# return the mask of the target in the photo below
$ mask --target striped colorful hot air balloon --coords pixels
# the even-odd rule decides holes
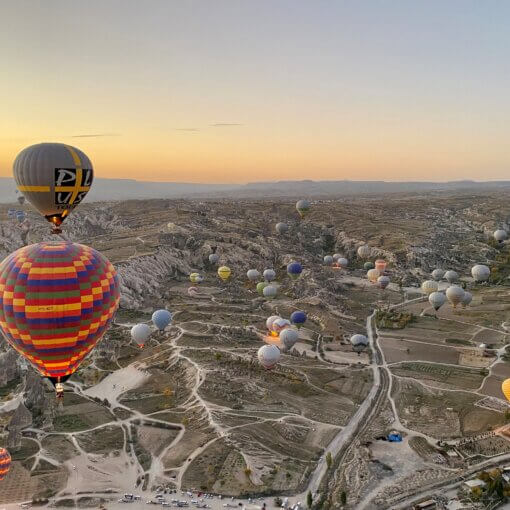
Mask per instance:
[[[2,481],[5,477],[10,469],[11,463],[11,457],[7,450],[3,448],[0,448],[0,481]]]
[[[54,384],[63,382],[75,372],[80,364],[106,332],[119,303],[119,280],[114,267],[104,256],[90,247],[70,242],[43,242],[18,249],[0,264],[0,328],[9,344],[27,359],[45,377],[49,378]]]

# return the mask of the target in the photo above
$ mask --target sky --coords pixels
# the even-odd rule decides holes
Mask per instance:
[[[296,179],[409,180],[510,179],[510,144],[508,138],[510,122],[510,3],[506,0],[363,0],[198,0],[46,0],[0,2],[0,176],[10,176],[15,155],[26,146],[44,141],[60,141],[80,148],[92,159],[97,177],[190,182],[246,182]]]

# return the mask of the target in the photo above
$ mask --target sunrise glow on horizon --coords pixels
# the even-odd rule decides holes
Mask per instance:
[[[510,119],[509,4],[503,1],[476,2],[471,0],[433,1],[358,2],[269,0],[246,2],[219,0],[214,2],[153,0],[149,4],[133,0],[32,2],[24,0],[0,5],[0,44],[2,113],[0,117],[0,176],[11,176],[13,159],[22,148],[38,142],[55,141],[77,146],[91,157],[98,177],[188,182],[244,182],[283,180],[481,180],[510,178],[510,145],[506,137]]]

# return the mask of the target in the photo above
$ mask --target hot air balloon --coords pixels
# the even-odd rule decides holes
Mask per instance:
[[[16,211],[16,218],[19,223],[22,223],[25,219],[25,212],[20,210],[18,211]]]
[[[375,269],[379,271],[382,275],[384,273],[387,266],[387,262],[383,259],[377,259],[375,262]]]
[[[215,264],[218,263],[220,257],[219,256],[217,253],[211,253],[208,258],[208,259],[211,264]]]
[[[257,283],[256,289],[259,294],[262,295],[264,290],[269,284],[268,282],[264,281],[265,282],[261,282]]]
[[[471,293],[467,291],[465,291],[462,300],[462,307],[465,308],[471,303],[473,297]]]
[[[297,330],[292,328],[285,328],[279,335],[279,339],[281,344],[285,349],[289,350],[295,345],[299,338],[299,334]]]
[[[290,277],[295,280],[296,279],[301,275],[303,269],[300,263],[295,261],[294,261],[287,265],[287,272]]]
[[[429,294],[428,297],[429,302],[433,308],[437,311],[438,311],[445,302],[446,298],[445,294],[441,292],[436,291]]]
[[[204,278],[200,273],[194,272],[189,275],[190,282],[194,284],[199,284],[203,282]]]
[[[218,270],[218,275],[223,282],[226,282],[229,278],[231,274],[231,269],[227,266],[221,266]]]
[[[459,277],[458,273],[456,271],[450,270],[444,274],[444,276],[448,282],[449,283],[451,284],[457,281],[458,281]]]
[[[371,256],[372,252],[372,251],[371,247],[365,244],[365,245],[360,246],[357,250],[357,252],[358,256],[362,259],[367,259]]]
[[[9,216],[7,217],[12,219],[16,217],[16,210],[14,209],[8,209],[7,214]]]
[[[119,279],[113,266],[102,254],[87,246],[69,242],[42,242],[21,248],[10,255],[0,264],[0,328],[6,340],[42,374],[56,384],[58,397],[63,395],[62,383],[76,371],[80,364],[106,332],[119,303]]]
[[[258,270],[254,269],[251,269],[247,271],[247,276],[249,280],[253,282],[254,281],[258,280],[260,277],[260,273]]]
[[[290,317],[291,322],[297,326],[299,328],[306,322],[307,318],[307,316],[305,312],[300,310],[297,310],[292,313]]]
[[[56,232],[60,232],[59,227],[74,208],[80,204],[90,189],[93,179],[93,167],[88,157],[81,151],[74,147],[59,143],[42,143],[25,148],[19,153],[14,162],[13,169],[14,178],[18,188],[32,205],[53,225]]]
[[[277,294],[277,287],[272,285],[265,285],[262,291],[263,296],[269,299],[273,299]]]
[[[501,243],[505,241],[508,237],[508,233],[504,230],[503,229],[499,229],[495,231],[493,235],[495,240],[499,243]]]
[[[273,345],[266,345],[261,346],[258,351],[257,356],[259,361],[262,366],[268,370],[274,368],[280,359],[281,355],[280,351],[277,346]]]
[[[440,269],[441,268],[437,268],[433,270],[431,274],[432,278],[436,281],[440,281],[444,276],[445,274],[444,270]]]
[[[370,282],[375,283],[376,283],[378,278],[381,276],[378,270],[376,269],[369,269],[371,270],[367,271],[367,277]]]
[[[272,324],[272,331],[273,331],[279,335],[284,329],[291,326],[291,324],[289,320],[279,317],[273,321]]]
[[[474,266],[473,266],[471,270],[471,273],[473,277],[476,282],[484,282],[488,280],[490,276],[491,271],[490,270],[486,265],[479,264]]]
[[[271,315],[266,321],[266,325],[267,329],[271,332],[273,331],[272,329],[273,323],[274,321],[281,318],[280,316],[276,315]]]
[[[462,287],[455,285],[451,285],[446,291],[446,296],[448,300],[452,305],[454,308],[463,301],[465,291]]]
[[[379,277],[378,276],[377,282],[378,286],[382,289],[386,289],[390,282],[390,278],[387,276],[383,275]]]
[[[152,316],[152,320],[153,324],[157,327],[159,331],[164,331],[167,326],[171,323],[172,318],[172,314],[168,310],[164,309],[160,309],[155,311]]]
[[[324,261],[324,265],[329,266],[331,266],[334,262],[334,258],[332,256],[328,255],[325,255],[323,261]]]
[[[502,390],[503,394],[508,401],[510,401],[510,379],[507,379],[503,381],[502,386]]]
[[[151,335],[151,331],[148,325],[144,323],[139,323],[131,328],[131,336],[136,343],[137,343],[140,348],[143,348],[145,344]]]
[[[296,209],[302,219],[303,218],[307,215],[308,215],[310,208],[310,203],[306,200],[299,200],[296,204]]]
[[[282,222],[280,222],[276,224],[275,229],[278,234],[282,235],[288,232],[289,228],[287,224]]]
[[[337,260],[343,257],[343,255],[338,253],[335,253],[333,256],[334,263],[335,262],[339,261]]]
[[[341,257],[336,260],[337,267],[338,266],[343,269],[346,269],[348,266],[348,260],[346,259],[347,258]]]
[[[425,294],[429,295],[435,292],[437,292],[439,287],[437,282],[433,280],[427,280],[422,283],[421,288],[421,289]]]
[[[372,262],[368,261],[369,262],[365,262],[363,268],[367,271],[371,269],[374,269],[374,264]]]
[[[352,336],[351,335],[350,341],[353,348],[354,352],[358,353],[358,356],[364,350],[365,350],[369,343],[368,338],[364,335],[360,334],[356,334]]]
[[[10,469],[11,465],[11,457],[9,453],[6,449],[0,447],[0,482],[3,480],[8,473]]]
[[[263,276],[264,280],[268,282],[272,281],[276,278],[276,274],[274,270],[272,269],[266,269],[265,271],[264,269]]]

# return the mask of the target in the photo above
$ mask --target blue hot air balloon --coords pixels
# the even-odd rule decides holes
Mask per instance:
[[[292,279],[297,279],[300,275],[301,274],[303,269],[300,263],[294,261],[287,265],[287,272]]]
[[[172,318],[172,314],[168,310],[164,309],[159,309],[154,312],[152,316],[152,321],[155,326],[162,332],[171,322]]]
[[[21,224],[25,219],[25,212],[20,210],[19,210],[17,211],[16,212],[16,218]]]
[[[300,310],[293,312],[290,317],[291,322],[297,326],[298,328],[302,326],[306,321],[307,320],[307,316],[305,312]]]

